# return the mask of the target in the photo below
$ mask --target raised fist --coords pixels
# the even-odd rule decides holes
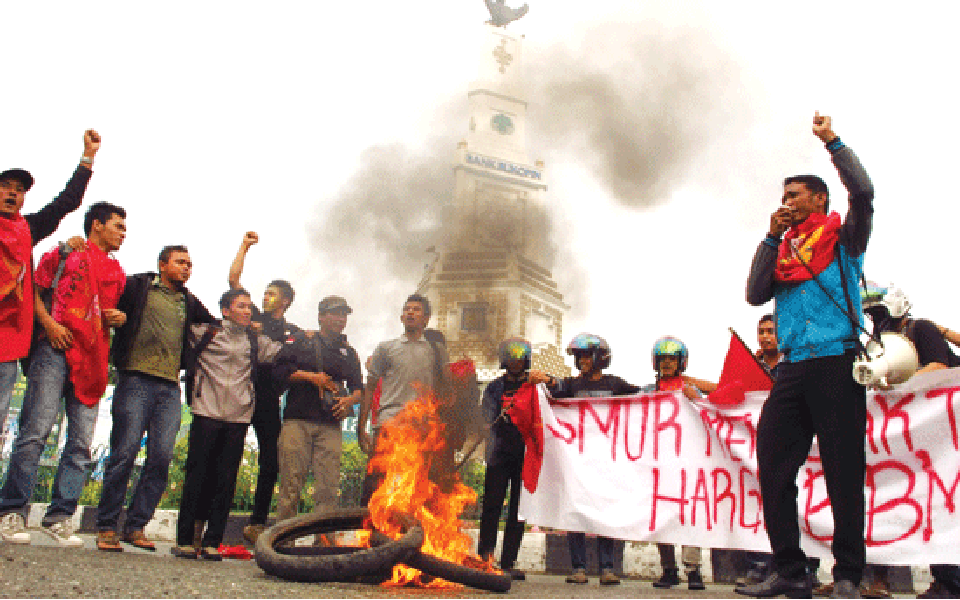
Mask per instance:
[[[257,233],[253,231],[249,231],[245,233],[242,241],[242,245],[247,248],[259,242],[259,237]]]
[[[100,148],[101,138],[99,134],[94,129],[89,129],[84,132],[83,138],[84,146],[83,155],[93,157]]]
[[[824,144],[828,144],[838,136],[832,131],[832,119],[828,116],[821,116],[817,110],[813,119],[813,124],[812,131]]]

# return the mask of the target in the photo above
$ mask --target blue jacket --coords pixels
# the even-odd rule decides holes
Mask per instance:
[[[871,181],[853,151],[842,145],[831,151],[833,161],[849,194],[849,209],[841,227],[835,260],[817,278],[821,285],[814,280],[786,283],[773,279],[780,239],[769,235],[761,242],[754,257],[747,283],[746,298],[751,305],[760,306],[775,297],[775,314],[779,349],[783,352],[785,361],[796,362],[812,358],[841,355],[848,349],[855,347],[859,332],[845,313],[849,312],[843,287],[844,283],[852,305],[852,316],[861,327],[863,323],[859,284],[863,268],[863,256],[872,229],[873,201],[874,193]],[[839,262],[842,261],[843,280]]]

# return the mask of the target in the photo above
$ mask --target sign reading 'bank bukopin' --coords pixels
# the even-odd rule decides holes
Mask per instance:
[[[509,162],[471,153],[466,153],[465,158],[467,163],[472,164],[499,171],[520,177],[538,180],[542,180],[542,172],[538,170],[519,165]]]

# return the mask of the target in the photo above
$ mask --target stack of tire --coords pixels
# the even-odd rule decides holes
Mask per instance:
[[[364,522],[370,516],[366,508],[349,508],[301,515],[278,523],[264,531],[257,540],[255,556],[258,566],[268,574],[287,580],[302,582],[346,582],[379,583],[390,579],[393,566],[400,564],[416,569],[430,576],[488,591],[505,592],[509,590],[512,582],[510,575],[485,571],[446,561],[420,552],[425,535],[419,524],[411,525],[399,539],[393,540],[377,532],[371,534],[371,548],[352,546],[296,546],[293,541],[304,536],[363,529]]]

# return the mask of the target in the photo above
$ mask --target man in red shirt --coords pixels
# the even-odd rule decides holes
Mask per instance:
[[[20,416],[20,425],[3,487],[0,491],[0,536],[7,542],[28,543],[23,512],[33,493],[39,459],[63,401],[67,418],[67,437],[53,485],[52,500],[41,523],[43,530],[62,546],[82,546],[82,540],[73,534],[72,521],[85,480],[97,414],[97,405],[107,386],[107,359],[109,348],[109,328],[123,325],[126,315],[115,308],[125,284],[125,273],[111,253],[118,249],[126,237],[125,210],[102,201],[91,206],[83,221],[87,240],[82,250],[66,253],[58,247],[45,254],[38,263],[35,279],[37,286],[50,289],[52,293],[50,310],[36,296],[34,305],[45,334],[32,353],[27,375],[27,387]]]

